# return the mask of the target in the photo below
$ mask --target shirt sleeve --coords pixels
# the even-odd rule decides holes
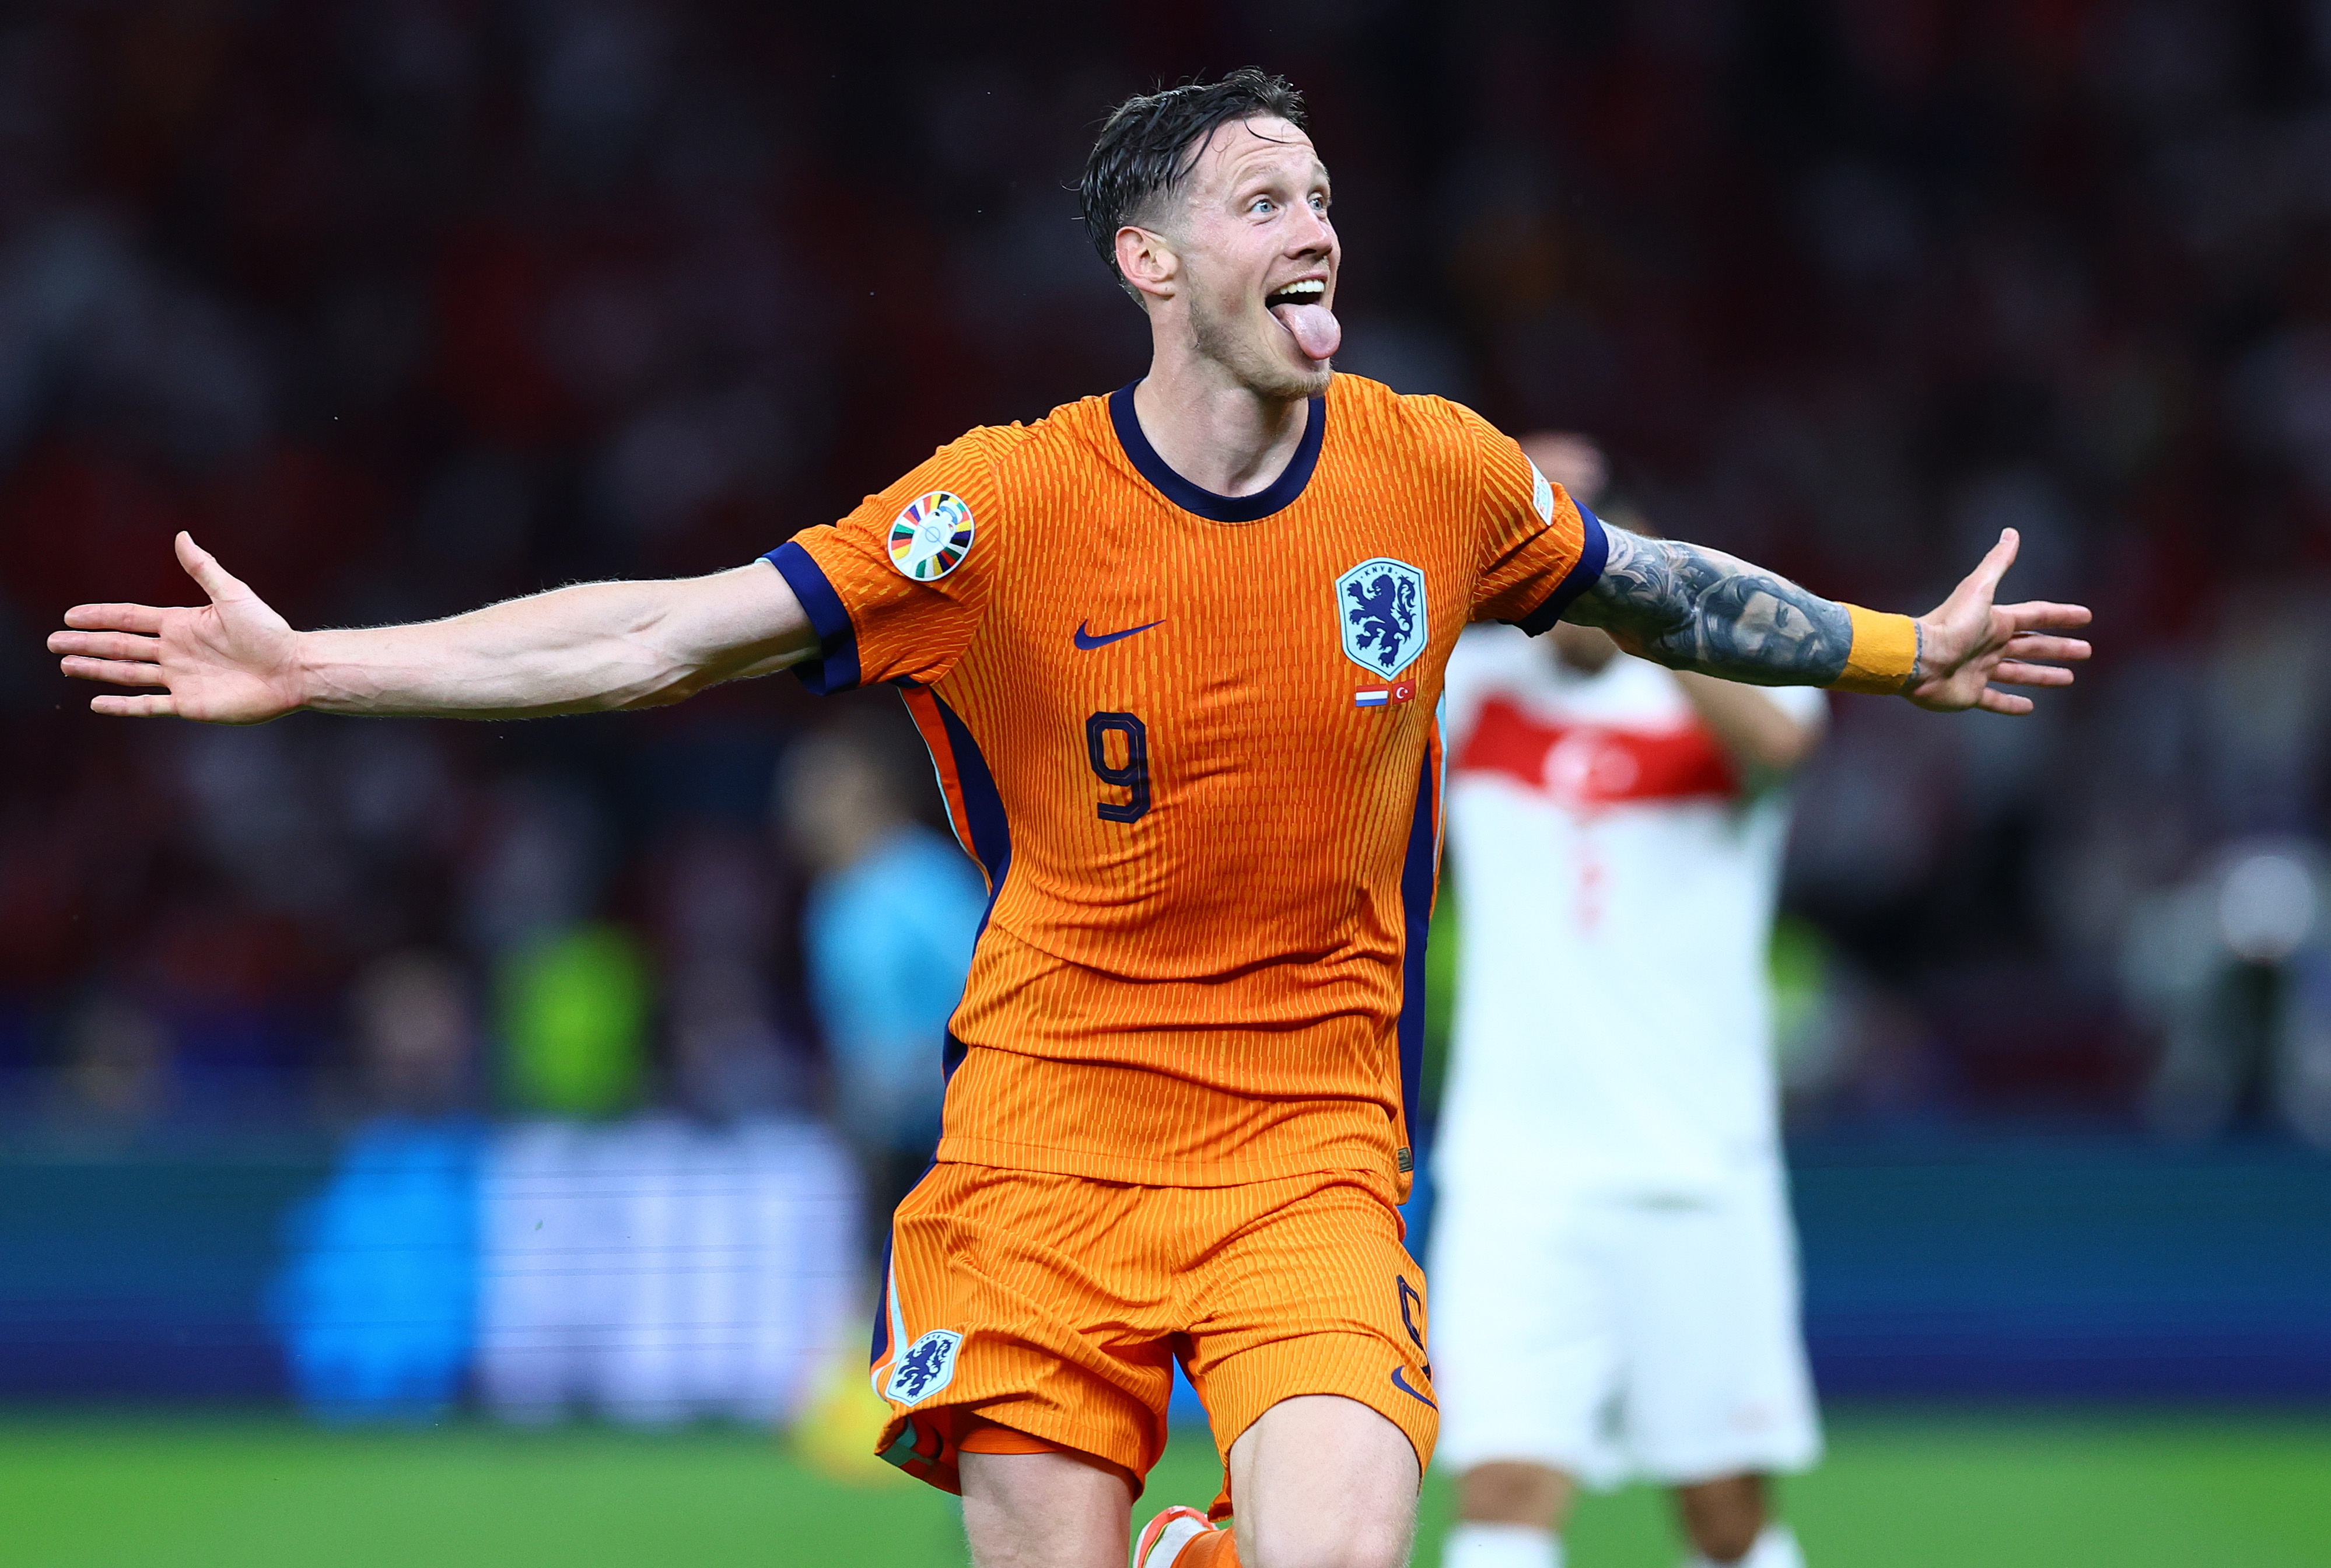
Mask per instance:
[[[879,681],[907,679],[928,685],[941,678],[965,651],[980,621],[1005,540],[992,452],[984,432],[975,432],[946,447],[836,524],[812,527],[766,555],[800,600],[820,641],[817,656],[793,668],[808,689],[823,695]]]
[[[1471,619],[1510,622],[1535,637],[1554,626],[1565,610],[1601,576],[1609,546],[1601,521],[1538,471],[1514,441],[1470,411],[1460,410],[1478,450],[1478,504],[1482,551]]]

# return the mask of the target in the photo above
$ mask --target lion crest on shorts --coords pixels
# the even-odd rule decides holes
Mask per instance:
[[[913,1405],[946,1388],[952,1380],[963,1335],[954,1331],[935,1328],[919,1336],[899,1355],[885,1387],[885,1397],[899,1403]]]

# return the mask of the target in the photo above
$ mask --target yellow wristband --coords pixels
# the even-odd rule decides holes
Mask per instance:
[[[1917,637],[1914,620],[1904,615],[1877,613],[1848,603],[1853,635],[1845,669],[1828,689],[1880,695],[1900,695],[1917,670]]]

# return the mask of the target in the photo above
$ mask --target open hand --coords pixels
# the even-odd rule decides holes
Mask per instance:
[[[300,707],[297,634],[278,613],[181,531],[175,541],[178,561],[209,599],[204,606],[166,608],[116,603],[77,605],[65,614],[68,630],[51,634],[46,647],[62,658],[63,674],[115,687],[162,688],[163,691],[98,695],[90,705],[98,714],[123,717],[173,717],[224,724],[263,723]]]
[[[2068,686],[2076,679],[2071,670],[2034,660],[2078,661],[2090,657],[2088,641],[2048,633],[2088,625],[2092,615],[2086,606],[2037,601],[2008,605],[1994,603],[1998,584],[2017,556],[2020,538],[2012,527],[1941,605],[1919,621],[1920,646],[1917,674],[1906,694],[1917,705],[1941,712],[1977,708],[2009,715],[2029,714],[2034,706],[2029,698],[1997,689],[1994,683],[2041,687]]]

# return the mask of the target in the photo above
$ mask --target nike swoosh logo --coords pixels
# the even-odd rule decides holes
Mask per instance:
[[[1437,1411],[1437,1405],[1432,1398],[1414,1388],[1404,1379],[1403,1369],[1396,1366],[1391,1372],[1391,1382],[1403,1392]]]
[[[1085,622],[1080,622],[1073,636],[1075,646],[1081,651],[1091,651],[1145,632],[1163,623],[1163,620],[1110,633],[1095,635],[1089,632]]]

